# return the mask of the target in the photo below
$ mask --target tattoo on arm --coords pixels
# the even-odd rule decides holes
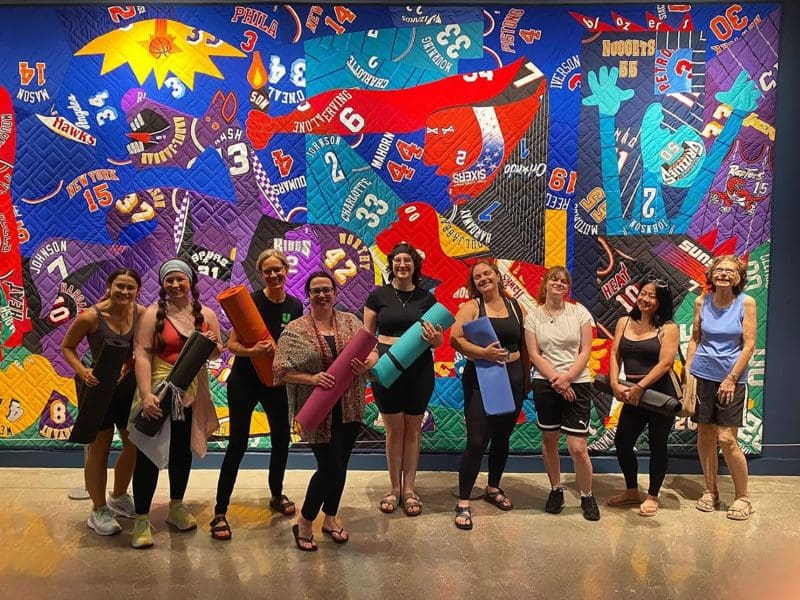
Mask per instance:
[[[151,355],[154,353],[153,348],[149,347],[146,347],[143,349],[145,353]]]

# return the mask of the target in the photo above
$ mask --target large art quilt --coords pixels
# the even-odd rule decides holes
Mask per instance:
[[[743,3],[543,6],[215,5],[0,7],[0,448],[48,448],[64,446],[77,412],[73,375],[59,349],[70,320],[102,296],[106,274],[123,265],[143,273],[142,303],[156,299],[158,264],[178,254],[198,265],[202,297],[227,322],[214,296],[234,284],[260,285],[254,258],[268,246],[283,250],[291,262],[288,291],[300,296],[306,274],[323,267],[340,283],[340,308],[360,314],[369,291],[382,281],[388,251],[399,241],[410,241],[425,253],[424,285],[452,312],[464,301],[470,260],[484,255],[497,258],[508,291],[530,306],[546,268],[563,263],[574,273],[573,297],[591,310],[597,322],[590,369],[606,373],[613,323],[631,307],[643,276],[655,275],[671,282],[684,351],[689,338],[693,301],[705,286],[704,269],[715,255],[736,253],[750,265],[747,291],[758,303],[758,341],[750,372],[748,421],[740,434],[747,453],[760,453],[764,404],[763,391],[780,13],[778,4]],[[445,346],[435,352],[436,388],[423,424],[423,450],[459,451],[465,437],[460,377],[464,358]],[[598,453],[611,449],[619,405],[609,397],[596,396],[589,444]],[[226,353],[211,368],[211,386],[220,421],[212,446],[224,447],[227,431],[226,381],[233,358]],[[527,398],[512,439],[512,452],[531,453],[541,448],[533,401]],[[382,448],[385,430],[368,388],[360,448]],[[677,453],[693,451],[693,424],[678,418],[670,442]],[[251,428],[253,448],[269,448],[269,430],[264,413],[255,412]]]

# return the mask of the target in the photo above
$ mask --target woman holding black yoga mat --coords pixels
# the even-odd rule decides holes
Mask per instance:
[[[94,506],[86,524],[99,535],[112,535],[122,530],[114,515],[134,518],[133,500],[128,491],[136,459],[136,449],[128,439],[127,424],[136,383],[133,367],[133,344],[136,325],[145,308],[135,303],[141,286],[141,278],[135,270],[123,268],[114,271],[108,276],[106,293],[99,302],[83,312],[73,321],[62,342],[62,353],[76,374],[76,389],[80,400],[85,388],[97,386],[99,382],[93,372],[105,340],[120,340],[130,345],[129,358],[118,378],[108,409],[103,417],[95,441],[88,444],[84,471],[85,485]],[[108,458],[116,425],[122,441],[122,450],[115,463],[113,492],[106,498]],[[78,346],[85,338],[88,342],[93,362],[91,366],[84,365],[78,354]]]
[[[147,308],[136,330],[135,361],[136,380],[138,389],[131,413],[132,421],[142,412],[145,419],[159,419],[165,416],[158,397],[154,393],[155,387],[165,380],[192,331],[199,331],[218,346],[212,356],[218,356],[221,350],[219,324],[215,313],[200,303],[197,287],[197,274],[188,262],[177,258],[166,261],[159,270],[159,301]],[[196,520],[183,503],[192,461],[192,450],[202,456],[205,452],[207,437],[218,427],[210,393],[207,370],[203,368],[182,396],[172,398],[172,402],[180,402],[183,407],[183,420],[176,420],[166,415],[170,422],[169,456],[170,506],[166,521],[182,532],[197,528]],[[137,453],[137,461],[133,479],[134,500],[136,512],[132,541],[133,548],[152,547],[153,541],[149,518],[150,507],[157,484],[160,469],[139,449]]]
[[[639,516],[652,517],[659,511],[658,495],[666,474],[668,465],[667,441],[675,416],[660,414],[640,406],[639,401],[643,392],[650,389],[672,396],[676,393],[670,374],[678,350],[679,340],[678,326],[673,322],[673,297],[666,281],[651,278],[641,283],[636,303],[627,316],[620,318],[617,323],[613,343],[610,363],[609,380],[614,396],[623,403],[615,437],[616,454],[625,477],[626,489],[606,500],[609,507],[639,504]],[[638,465],[634,445],[646,426],[648,427],[648,441],[650,456],[650,474],[647,494],[643,499],[640,495],[637,481]],[[626,387],[618,382],[622,364],[627,381],[634,382],[634,386]]]
[[[305,286],[310,302],[309,313],[289,323],[279,340],[273,365],[276,381],[286,382],[290,417],[296,417],[317,387],[326,390],[334,387],[335,377],[326,371],[364,325],[355,315],[335,310],[336,288],[332,276],[323,270],[310,274]],[[316,428],[301,430],[301,439],[309,444],[317,462],[317,469],[310,479],[305,500],[292,530],[297,548],[302,551],[314,551],[318,549],[312,534],[312,524],[322,509],[324,516],[322,531],[338,544],[345,544],[350,538],[337,516],[346,479],[348,462],[361,428],[365,402],[365,374],[368,364],[354,357],[349,364],[356,377]]]
[[[265,287],[250,294],[272,338],[250,346],[245,346],[234,330],[228,342],[228,350],[236,356],[227,383],[230,434],[229,441],[219,476],[216,499],[215,516],[210,524],[212,538],[220,540],[230,540],[232,535],[226,514],[240,464],[247,448],[252,414],[256,404],[260,403],[269,421],[271,444],[268,484],[271,494],[270,507],[286,516],[295,515],[295,504],[282,492],[290,442],[290,426],[288,414],[288,403],[285,385],[268,387],[259,378],[251,358],[260,355],[274,355],[275,342],[289,323],[303,315],[303,305],[299,299],[286,293],[285,287],[289,266],[286,256],[278,250],[270,248],[260,254],[255,264],[264,279]]]
[[[508,511],[514,507],[499,485],[508,458],[509,441],[521,409],[524,396],[529,386],[530,368],[525,347],[523,324],[527,312],[516,300],[505,295],[499,270],[495,262],[487,259],[479,259],[471,267],[467,287],[473,299],[462,304],[457,314],[450,338],[452,347],[468,359],[462,378],[467,438],[466,448],[461,458],[459,469],[459,497],[456,508],[455,527],[469,531],[473,526],[469,500],[471,491],[479,471],[483,455],[490,442],[488,483],[483,498],[501,510]],[[478,380],[475,363],[476,358],[505,364],[513,395],[514,411],[503,414],[487,415]],[[469,341],[464,332],[464,324],[484,316],[489,318],[499,342],[484,347]]]

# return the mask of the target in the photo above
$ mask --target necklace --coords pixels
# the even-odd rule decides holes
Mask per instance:
[[[410,290],[399,290],[395,287],[391,286],[398,301],[401,305],[402,309],[405,309],[406,305],[411,301],[414,294],[415,288],[413,288]],[[400,293],[402,293],[405,298],[405,300],[402,299]]]
[[[320,352],[323,365],[323,369],[327,369],[333,362],[334,358],[333,354],[327,342],[321,333],[313,316],[311,316],[312,325],[316,336],[318,345]],[[340,347],[338,337],[338,331],[334,312],[332,310],[329,325],[329,329],[333,334],[336,347]],[[330,358],[327,356],[330,352]]]
[[[562,315],[564,311],[563,305],[558,313],[559,314],[554,315],[551,313],[546,304],[542,304],[543,308],[546,313],[550,319],[550,323],[552,324]]]

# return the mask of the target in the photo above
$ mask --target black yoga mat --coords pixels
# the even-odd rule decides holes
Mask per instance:
[[[668,395],[648,388],[640,397],[639,406],[647,410],[660,414],[668,416],[676,416],[682,409],[682,403],[676,398]],[[607,394],[613,395],[608,377],[607,375],[597,374],[594,381],[594,386],[597,390]],[[618,380],[620,384],[630,388],[635,383],[623,380]]]
[[[130,355],[130,343],[125,340],[114,338],[108,338],[104,341],[98,356],[94,362],[93,373],[100,383],[94,386],[87,386],[83,384],[79,386],[79,411],[76,421],[69,438],[70,443],[89,444],[95,441],[103,420],[109,408],[124,363]]]
[[[171,396],[170,387],[165,384],[170,383],[181,390],[187,389],[216,348],[216,344],[198,331],[194,331],[189,337],[165,381],[155,393],[159,397],[162,414],[161,418],[147,418],[141,410],[135,419],[135,428],[151,437],[156,435],[164,421],[169,417],[171,411],[173,398]]]

